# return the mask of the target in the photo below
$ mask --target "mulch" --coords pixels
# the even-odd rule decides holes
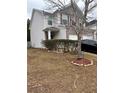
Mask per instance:
[[[93,61],[88,59],[82,58],[77,58],[76,60],[72,61],[72,64],[80,66],[88,66],[93,65]]]

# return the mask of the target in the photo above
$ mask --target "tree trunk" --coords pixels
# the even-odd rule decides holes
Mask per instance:
[[[82,36],[78,35],[78,46],[77,46],[78,58],[83,58],[83,55],[81,49],[81,37]]]

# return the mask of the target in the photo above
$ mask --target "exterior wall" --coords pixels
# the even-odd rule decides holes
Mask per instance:
[[[56,13],[55,16],[53,18],[53,26],[55,26],[55,28],[58,23],[58,18]]]
[[[56,34],[55,39],[66,39],[66,28],[64,27],[59,27],[60,31]]]
[[[61,14],[57,13],[55,19],[58,19],[56,20],[55,21],[53,17],[52,21],[52,25],[48,25],[48,17],[50,16],[46,15],[42,15],[44,14],[37,11],[34,11],[34,14],[32,19],[31,30],[31,46],[35,48],[44,48],[44,45],[40,42],[43,40],[45,40],[45,32],[42,30],[48,27],[56,27],[60,29],[60,31],[55,34],[57,35],[53,38],[58,39],[66,39],[66,31],[65,26],[61,26],[60,23],[60,17],[59,17],[60,15]]]
[[[74,28],[69,27],[67,30],[67,38],[71,40],[78,40],[76,33],[73,29]]]
[[[90,29],[96,30],[96,26],[94,25],[95,26],[91,26]]]
[[[95,40],[96,42],[96,38],[93,38],[93,36],[83,35],[82,40],[86,39]],[[69,35],[69,39],[72,40],[78,40],[77,37],[77,35]]]
[[[44,18],[40,12],[36,11],[34,11],[34,14],[32,19],[31,30],[31,46],[35,48],[39,48],[44,47],[42,43],[41,45],[41,40],[44,40],[45,39],[45,35],[43,31],[42,32],[44,21],[43,20]]]
[[[72,40],[78,40],[77,35],[69,35],[69,39]]]
[[[42,19],[44,23],[41,25],[43,25],[43,29],[44,28],[48,27],[48,16],[44,16],[44,18]]]
[[[94,40],[97,41],[97,32],[95,30],[94,35]]]
[[[56,25],[60,24],[60,13],[56,13],[55,16],[56,14],[56,19],[54,23]]]

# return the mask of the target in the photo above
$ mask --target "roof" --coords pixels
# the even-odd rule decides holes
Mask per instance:
[[[35,10],[36,11],[42,14],[47,15],[51,15],[53,14],[46,11],[33,8],[32,13],[30,24],[29,29],[31,26],[34,14]]]
[[[46,15],[53,15],[58,12],[62,12],[68,14],[71,12],[68,12],[68,9],[71,8],[71,4],[68,4],[63,7],[64,8],[58,9],[55,11],[53,13],[42,10],[37,9],[33,9],[33,11],[36,11],[42,13]],[[74,7],[76,8],[79,15],[77,15],[81,17],[83,15],[82,12],[76,3],[73,3]]]
[[[59,30],[59,28],[53,27],[48,27],[42,30],[45,31],[49,31],[49,30],[53,32],[58,32]]]
[[[33,9],[33,11],[36,11],[42,13],[46,15],[52,15],[52,13],[42,10],[37,9]]]
[[[58,9],[53,13],[60,12],[70,15],[71,13],[71,12],[67,10],[72,8],[71,4],[68,4],[66,5],[61,9]],[[76,3],[73,3],[74,9],[75,7],[77,14],[78,12],[78,17],[82,17],[83,15],[82,11],[81,10]]]
[[[47,15],[53,15],[57,12],[58,12],[62,11],[60,12],[64,11],[63,12],[68,14],[69,13],[71,12],[67,11],[67,9],[71,8],[71,4],[66,4],[68,5],[64,5],[66,6],[64,7],[60,10],[61,9],[57,9],[55,12],[51,13],[43,10],[36,9],[34,8],[32,12],[31,21],[30,26],[31,26],[34,14],[35,10],[36,11],[42,14]],[[78,17],[82,17],[83,13],[82,15],[82,12],[76,3],[73,3],[74,7],[76,8],[78,13]]]

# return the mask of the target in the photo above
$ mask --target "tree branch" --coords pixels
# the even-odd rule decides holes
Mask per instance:
[[[97,4],[93,5],[89,10],[88,8],[88,12],[89,12],[97,6]]]
[[[95,0],[89,0],[89,4],[93,2]]]
[[[59,0],[57,1],[60,3],[61,3],[64,8],[65,5]]]
[[[58,8],[62,8],[63,6],[62,5],[58,3],[53,0],[46,0],[51,3],[52,3],[52,4],[57,6]]]

